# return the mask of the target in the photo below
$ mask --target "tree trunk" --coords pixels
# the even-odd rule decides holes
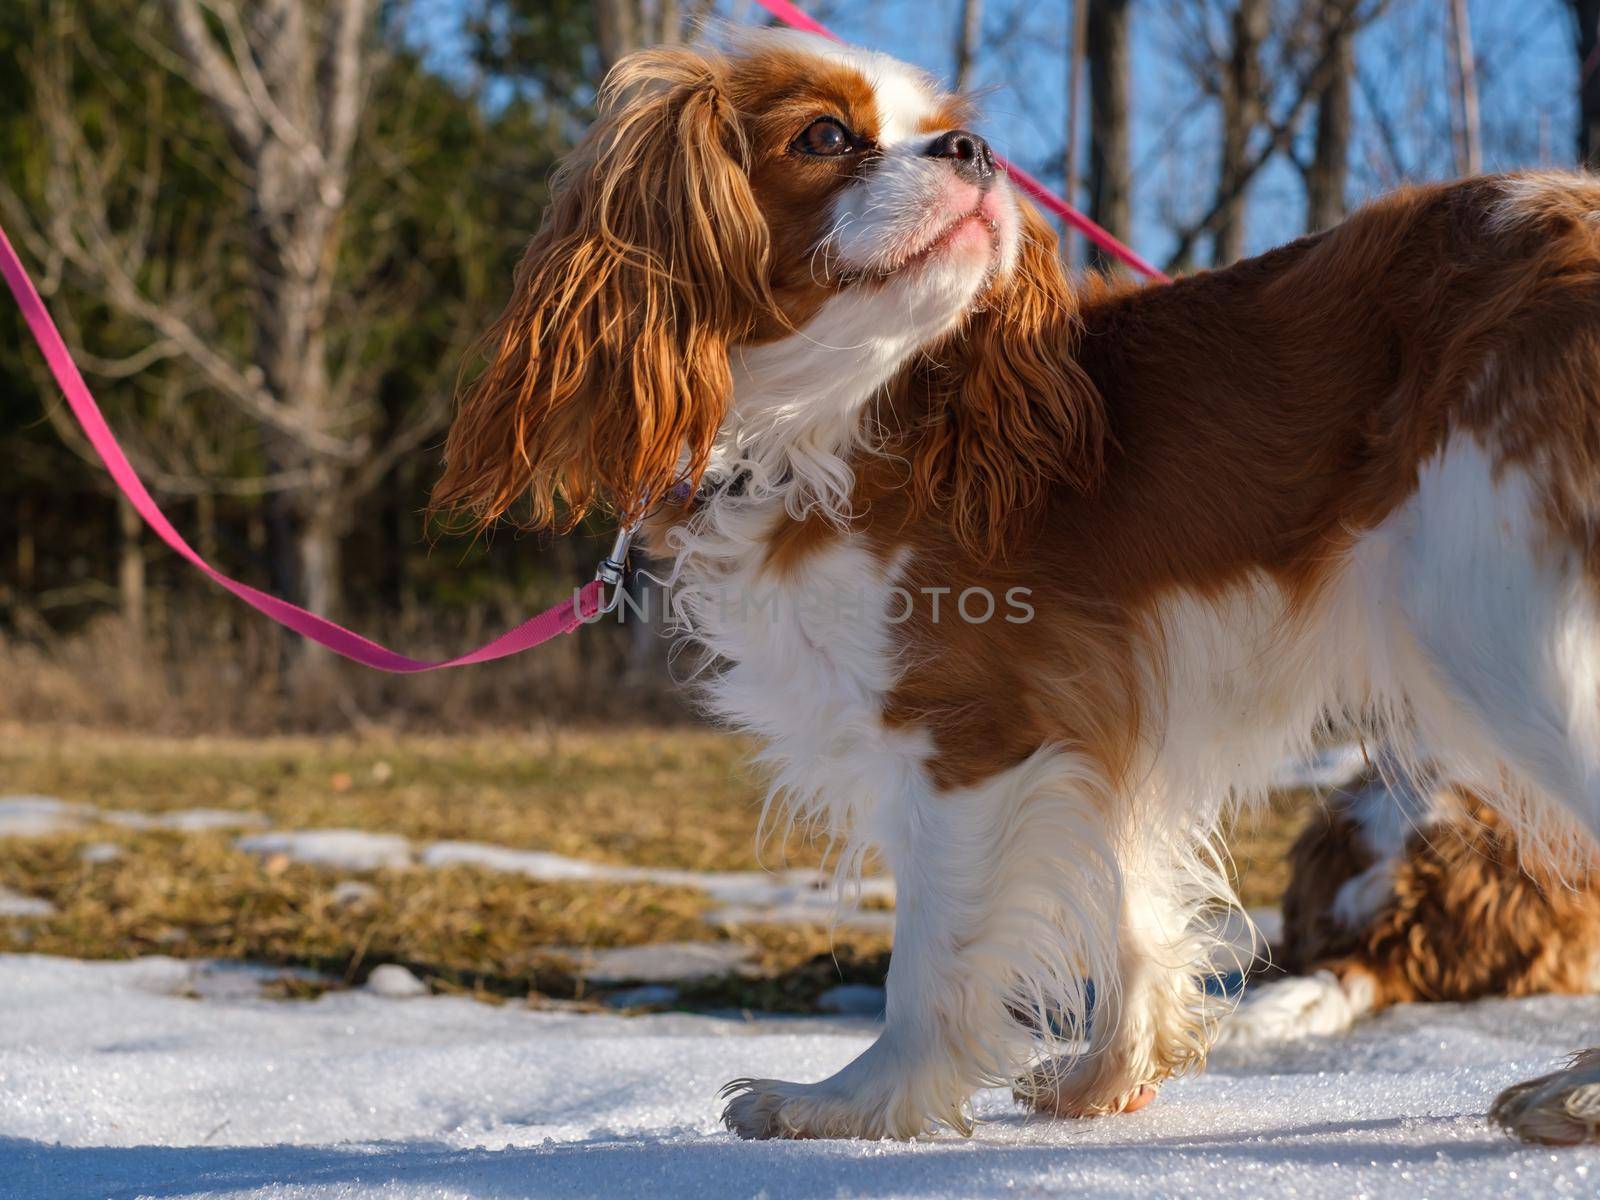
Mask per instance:
[[[1067,51],[1067,65],[1065,106],[1065,142],[1063,156],[1063,195],[1069,204],[1077,205],[1080,173],[1080,133],[1082,125],[1081,104],[1085,55],[1087,0],[1069,0],[1071,7],[1071,26]],[[1074,249],[1075,235],[1070,226],[1063,230],[1061,248],[1063,259],[1070,268],[1075,261]]]
[[[138,646],[143,644],[146,627],[146,574],[142,538],[143,522],[131,503],[119,494],[117,498],[119,557],[118,586],[121,615],[130,637]]]
[[[21,596],[30,598],[36,591],[37,545],[34,532],[35,513],[32,492],[24,491],[18,498],[16,517],[17,523],[17,533],[15,549],[15,561],[17,581]]]
[[[980,47],[982,23],[982,0],[962,0],[960,26],[957,36],[956,45],[954,85],[957,91],[964,92],[969,89],[972,71]]]
[[[619,60],[642,46],[643,13],[641,0],[595,0],[596,32],[602,76],[610,71]]]
[[[202,556],[209,561],[215,561],[217,557],[217,518],[215,497],[209,492],[201,491],[196,496],[195,524],[197,548]]]
[[[1458,106],[1457,120],[1456,163],[1457,175],[1474,176],[1482,172],[1481,125],[1474,50],[1467,0],[1451,0],[1452,54],[1456,73]]]
[[[340,542],[341,522],[336,506],[318,502],[312,505],[302,519],[298,540],[298,552],[306,607],[316,614],[327,614],[339,610],[342,598],[340,563]]]
[[[1579,99],[1579,125],[1577,141],[1578,162],[1591,169],[1600,169],[1600,0],[1569,0],[1577,25],[1576,34],[1579,69],[1578,93]]]
[[[1241,258],[1245,250],[1248,182],[1245,175],[1250,136],[1262,120],[1263,90],[1259,53],[1267,35],[1270,12],[1268,0],[1240,0],[1233,14],[1231,57],[1222,77],[1222,134],[1218,194],[1224,203],[1214,231],[1212,265],[1222,266]]]
[[[1351,129],[1351,83],[1353,71],[1352,35],[1349,22],[1337,3],[1324,5],[1324,25],[1329,66],[1319,86],[1314,159],[1306,175],[1307,199],[1306,229],[1312,232],[1328,228],[1342,220],[1346,211],[1346,187]]]
[[[1129,133],[1129,93],[1131,73],[1129,39],[1130,0],[1088,0],[1086,51],[1090,82],[1090,158],[1088,182],[1091,218],[1120,240],[1131,241],[1131,199]],[[1090,265],[1103,270],[1114,269],[1118,262],[1097,246],[1090,251]]]

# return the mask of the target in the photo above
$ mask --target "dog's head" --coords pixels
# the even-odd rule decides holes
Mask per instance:
[[[517,272],[512,300],[489,336],[486,368],[467,390],[449,438],[436,502],[486,522],[511,514],[529,526],[567,528],[598,503],[634,518],[681,483],[697,484],[722,430],[780,430],[797,445],[838,444],[867,401],[914,355],[1004,304],[996,299],[1015,289],[1066,291],[1047,225],[1018,201],[963,102],[896,60],[805,36],[764,34],[725,52],[673,47],[642,52],[619,63],[602,88],[598,120],[554,177],[552,205]]]

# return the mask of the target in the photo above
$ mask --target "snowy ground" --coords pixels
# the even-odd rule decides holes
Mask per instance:
[[[1521,1149],[1486,1129],[1480,1115],[1497,1088],[1551,1067],[1567,1052],[1600,1039],[1600,997],[1401,1009],[1342,1040],[1246,1060],[1219,1060],[1207,1075],[1169,1086],[1154,1107],[1132,1116],[1076,1124],[1024,1119],[999,1092],[981,1097],[982,1127],[970,1141],[947,1135],[916,1144],[740,1144],[718,1128],[715,1089],[732,1076],[773,1074],[812,1079],[841,1065],[869,1041],[869,1023],[550,1014],[450,998],[394,999],[363,992],[334,993],[310,1003],[255,998],[250,972],[149,960],[115,965],[15,956],[0,959],[0,1193],[7,1197],[678,1197],[988,1196],[995,1195],[1398,1197],[1594,1196],[1600,1192],[1600,1152]]]

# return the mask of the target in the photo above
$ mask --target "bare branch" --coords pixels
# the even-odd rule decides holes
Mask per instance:
[[[231,139],[243,157],[252,159],[263,137],[264,123],[256,107],[251,101],[238,74],[217,49],[196,0],[167,0],[179,44],[190,66],[187,77],[215,106]]]
[[[372,11],[373,0],[337,0],[332,33],[327,42],[323,104],[324,186],[337,185],[338,197],[325,197],[324,202],[336,205],[342,201],[343,183],[335,184],[335,177],[341,177],[347,169],[360,118],[365,84],[362,67],[362,44]]]
[[[982,0],[962,0],[960,20],[956,41],[954,84],[956,91],[966,92],[969,88],[972,72],[980,45],[982,30]]]

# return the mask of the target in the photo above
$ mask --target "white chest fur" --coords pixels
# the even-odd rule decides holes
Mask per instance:
[[[782,516],[782,499],[720,498],[669,539],[677,551],[673,606],[686,632],[716,658],[701,681],[706,702],[719,719],[758,738],[757,760],[770,781],[768,808],[776,801],[792,820],[815,823],[836,841],[874,840],[872,826],[882,803],[923,783],[926,737],[884,726],[883,703],[897,676],[894,588],[903,563],[883,560],[844,532],[782,572],[765,565],[769,535]],[[848,873],[858,867],[859,848],[845,850],[836,866]]]

